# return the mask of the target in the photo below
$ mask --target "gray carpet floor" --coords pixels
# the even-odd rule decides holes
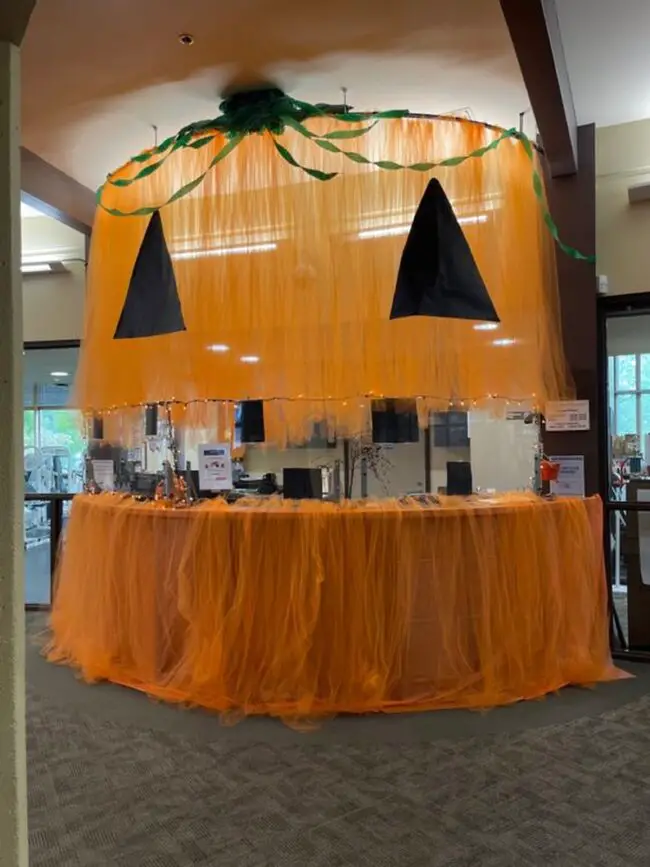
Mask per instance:
[[[588,690],[568,689],[555,696],[486,713],[450,712],[392,716],[344,717],[326,722],[313,732],[299,734],[276,721],[257,718],[226,728],[215,715],[160,705],[135,692],[108,685],[86,686],[68,669],[51,666],[40,657],[38,634],[43,626],[42,615],[28,615],[28,735],[31,866],[36,867],[182,867],[205,864],[226,867],[517,867],[648,866],[650,855],[650,666],[634,666],[635,678]]]

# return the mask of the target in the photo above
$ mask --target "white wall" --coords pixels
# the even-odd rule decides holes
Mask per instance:
[[[85,292],[85,240],[83,235],[48,217],[23,217],[22,224],[22,262],[46,261],[63,262],[64,271],[42,274],[23,274],[23,324],[25,341],[80,339],[82,335]]]
[[[385,487],[370,470],[367,477],[367,488],[369,497],[398,496],[408,493],[425,492],[424,463],[424,447],[422,442],[411,444],[400,444],[384,447],[386,456],[390,465],[386,465]],[[275,472],[281,483],[283,467],[316,467],[324,465],[333,468],[335,461],[340,460],[342,473],[343,451],[342,443],[338,443],[336,449],[292,449],[282,450],[252,445],[247,446],[244,464],[247,471],[251,473]],[[361,497],[361,468],[357,465],[353,481],[353,497]],[[344,480],[341,474],[341,485]]]
[[[628,187],[650,183],[650,120],[599,128],[596,137],[596,200],[597,272],[608,277],[610,294],[632,293],[650,291],[650,202],[630,206],[628,199]]]
[[[536,424],[525,425],[522,420],[509,420],[505,418],[492,418],[486,413],[473,411],[470,415],[471,458],[474,488],[493,489],[500,492],[527,489],[530,485],[530,480],[534,473],[535,454],[538,438],[538,428]]]

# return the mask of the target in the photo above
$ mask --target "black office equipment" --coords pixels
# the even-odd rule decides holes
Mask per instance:
[[[372,401],[372,432],[373,442],[378,444],[415,443],[419,441],[419,428],[415,400],[384,399]]]
[[[259,400],[252,400],[248,401],[243,401],[237,404],[235,412],[235,444],[259,443],[264,442],[265,438],[264,416],[263,409],[263,401]]]
[[[199,471],[190,469],[189,474],[190,478],[195,494],[201,499],[212,499],[220,497],[224,495],[224,491],[201,490],[199,484]]]
[[[131,484],[132,493],[142,496],[153,498],[159,479],[158,474],[152,473],[134,473]]]
[[[145,437],[156,437],[158,433],[158,406],[155,404],[150,404],[145,407]]]
[[[456,461],[452,462],[447,462],[447,488],[446,492],[448,495],[465,496],[470,496],[473,491],[473,487],[471,466],[470,462],[462,461]]]
[[[92,423],[91,440],[103,440],[103,418],[100,416],[93,416]]]
[[[285,499],[322,499],[323,492],[322,487],[322,473],[321,469],[304,468],[283,468],[283,494]]]

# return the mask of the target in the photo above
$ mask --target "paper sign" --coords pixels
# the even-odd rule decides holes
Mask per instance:
[[[590,413],[588,400],[577,400],[575,401],[549,401],[546,405],[545,417],[546,421],[545,426],[547,431],[586,431],[590,429]]]
[[[101,491],[113,491],[115,486],[115,468],[113,460],[98,460],[92,460],[93,479]]]
[[[199,489],[205,491],[216,491],[231,490],[233,486],[231,453],[230,444],[205,444],[199,446],[198,452],[199,456]]]
[[[550,481],[550,493],[560,497],[585,497],[584,456],[578,455],[576,456],[550,456],[549,461],[560,464],[560,468],[557,481]]]

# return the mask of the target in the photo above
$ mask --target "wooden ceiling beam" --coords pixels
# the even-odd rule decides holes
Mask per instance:
[[[86,235],[90,235],[95,209],[96,196],[92,191],[69,176],[54,167],[32,152],[22,146],[21,151],[21,184],[22,200],[42,212]]]
[[[3,0],[0,3],[0,41],[13,43],[15,45],[20,46],[22,42],[32,13],[36,4],[36,0]]]
[[[555,0],[500,0],[501,8],[507,25],[529,97],[551,173],[554,178],[576,173],[578,168],[577,123],[561,37]]]

